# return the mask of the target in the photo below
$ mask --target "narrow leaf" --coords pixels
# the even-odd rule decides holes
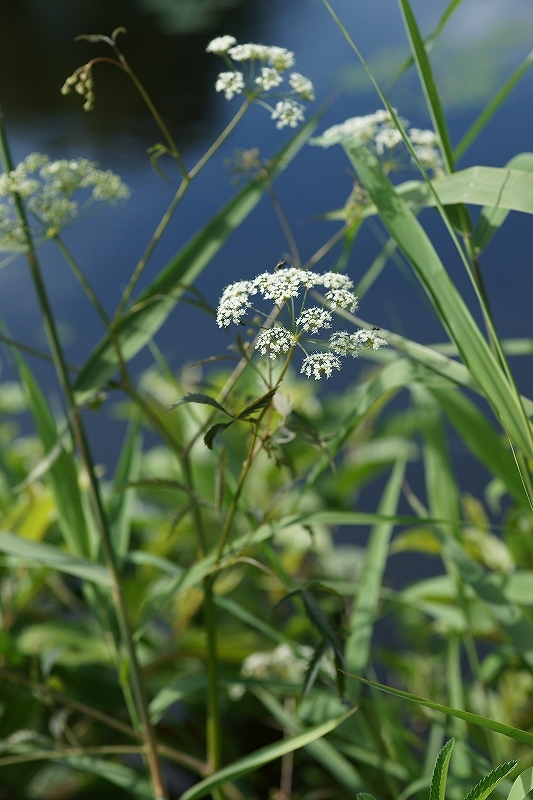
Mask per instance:
[[[455,739],[450,739],[444,746],[438,754],[432,776],[429,795],[429,800],[445,800],[446,788],[446,782],[448,770],[453,748],[455,743]]]
[[[486,717],[466,711],[455,709],[398,689],[393,688],[358,676],[351,676],[372,687],[382,691],[419,704],[420,705],[438,711],[442,713],[465,721],[476,726],[496,732],[515,740],[523,742],[531,746],[533,745],[533,733],[509,726]]]
[[[233,781],[256,770],[264,765],[313,742],[321,738],[344,722],[355,710],[355,708],[345,714],[310,727],[301,732],[262,748],[249,755],[235,761],[227,767],[217,771],[205,779],[196,784],[182,794],[180,800],[198,800],[225,783]]]
[[[115,493],[109,502],[108,513],[112,544],[119,561],[123,560],[129,548],[131,519],[132,506],[135,498],[135,490],[131,485],[139,479],[141,460],[140,415],[137,414],[128,427],[113,479],[113,489]],[[130,484],[130,488],[117,492],[118,488],[126,484]]]
[[[39,564],[83,579],[107,587],[113,586],[111,576],[105,567],[70,554],[50,544],[34,542],[10,533],[0,532],[0,552],[17,557],[31,564]]]

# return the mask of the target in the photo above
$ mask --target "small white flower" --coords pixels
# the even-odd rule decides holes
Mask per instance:
[[[246,310],[251,307],[250,297],[256,294],[256,289],[253,281],[238,281],[226,287],[219,302],[217,313],[217,323],[219,327],[227,327],[231,322],[238,324]]]
[[[353,288],[353,282],[346,274],[342,273],[329,271],[320,276],[319,277],[319,284],[330,289],[344,289],[348,290]]]
[[[244,76],[241,72],[227,71],[219,74],[218,78],[215,84],[215,90],[218,92],[224,92],[226,100],[230,100],[237,94],[241,93],[245,86]]]
[[[272,67],[281,72],[282,72],[290,68],[294,65],[295,61],[294,53],[284,48],[274,46],[268,47],[268,60]]]
[[[403,141],[400,131],[396,128],[384,127],[376,133],[374,141],[376,151],[379,155],[383,155],[386,150],[392,150]]]
[[[270,48],[264,45],[251,43],[245,43],[247,44],[236,45],[228,50],[228,55],[235,61],[257,60],[266,61],[269,57],[269,52]]]
[[[324,374],[328,379],[334,370],[340,370],[341,366],[340,360],[337,356],[330,352],[316,352],[306,357],[302,364],[301,373],[309,377],[313,377],[318,381]]]
[[[331,328],[332,318],[331,312],[324,308],[318,307],[313,307],[303,311],[296,321],[296,325],[304,331],[308,331],[312,333],[316,333],[323,328]]]
[[[313,83],[309,79],[298,73],[292,73],[289,79],[289,83],[293,90],[300,95],[302,99],[312,101],[315,99]]]
[[[244,695],[246,691],[246,686],[241,683],[234,683],[228,685],[228,690],[227,688],[229,698],[234,702],[238,702]]]
[[[439,140],[434,131],[415,128],[411,128],[408,132],[409,138],[413,145],[420,145],[432,147],[437,147],[439,144]]]
[[[210,41],[206,48],[206,52],[215,54],[220,55],[226,53],[234,44],[235,46],[237,40],[233,36],[227,35],[217,37]]]
[[[436,177],[440,177],[444,174],[442,160],[440,152],[437,148],[424,145],[415,145],[413,149],[418,159],[424,168],[432,170]]]
[[[355,346],[359,345],[360,348],[366,347],[376,351],[383,346],[387,346],[388,342],[386,338],[378,334],[375,330],[365,329],[361,329],[351,335]]]
[[[255,279],[255,284],[265,299],[272,299],[276,305],[281,306],[289,299],[298,296],[301,287],[309,288],[316,284],[319,276],[311,271],[290,267],[291,268],[280,269],[276,272],[272,273],[264,273]]]
[[[262,67],[260,76],[255,79],[255,83],[261,87],[263,91],[267,91],[278,86],[283,80],[283,78],[276,69],[269,67]]]
[[[286,126],[294,128],[302,121],[304,120],[304,107],[300,104],[290,99],[289,99],[279,101],[271,115],[271,119],[277,119],[276,128],[281,129]]]
[[[268,354],[270,359],[275,359],[278,355],[286,353],[297,343],[293,335],[283,327],[279,325],[275,325],[262,331],[259,335],[256,342],[256,348],[264,355]]]
[[[352,313],[354,313],[358,306],[358,298],[351,292],[345,289],[332,289],[326,293],[326,298],[330,303],[333,309],[337,308],[337,307],[348,310]]]
[[[329,341],[329,346],[333,352],[341,356],[351,355],[356,358],[359,354],[361,349],[361,344],[353,339],[354,334],[350,334],[346,331],[339,331],[332,334]]]
[[[250,654],[244,661],[241,668],[241,676],[250,678],[282,680],[292,683],[301,683],[305,674],[309,658],[299,658],[287,644],[280,644],[272,652],[258,652]]]

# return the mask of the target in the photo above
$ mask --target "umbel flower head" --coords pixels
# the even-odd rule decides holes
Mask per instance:
[[[296,127],[304,118],[305,107],[299,100],[314,101],[313,84],[309,79],[297,72],[290,73],[287,88],[281,86],[285,79],[285,74],[295,63],[294,53],[284,48],[253,43],[239,44],[233,36],[225,35],[214,39],[205,47],[207,52],[223,57],[229,69],[220,73],[215,84],[215,91],[224,93],[226,100],[232,100],[235,95],[242,94],[271,111],[271,119],[276,120],[276,127],[280,129],[284,127]],[[274,105],[269,104],[272,99],[276,101]]]
[[[46,155],[33,153],[28,156],[12,171],[0,175],[0,199],[10,198],[13,193],[18,194],[38,226],[37,234],[46,238],[57,236],[69,223],[76,216],[94,202],[108,202],[112,204],[128,198],[130,193],[128,188],[114,172],[99,170],[95,163],[84,158],[53,161]],[[0,203],[0,250],[14,251],[24,249],[24,235],[11,203]],[[87,195],[81,206],[73,197],[84,189]]]
[[[339,124],[332,126],[319,136],[310,140],[311,144],[319,145],[325,148],[338,143],[345,143],[354,138],[358,139],[367,144],[381,161],[385,172],[406,167],[405,159],[406,149],[401,135],[389,111],[381,109],[372,114],[350,118]],[[443,176],[443,167],[438,136],[431,130],[423,130],[416,128],[409,128],[407,134],[417,158],[425,169],[431,170],[435,178]],[[408,121],[400,118],[401,125],[407,130]]]
[[[295,349],[301,350],[304,355],[301,372],[318,380],[325,375],[328,379],[334,371],[341,368],[341,356],[357,357],[364,347],[376,350],[387,344],[387,340],[375,329],[361,329],[351,334],[345,331],[334,332],[326,338],[319,338],[323,331],[329,331],[333,325],[333,310],[343,309],[353,313],[358,305],[351,279],[344,274],[333,272],[318,273],[308,270],[284,266],[276,268],[273,273],[262,273],[252,280],[237,281],[226,287],[219,302],[217,313],[218,327],[227,327],[232,323],[237,324],[244,321],[258,330],[254,348],[263,355],[275,360],[280,355],[291,357]],[[255,305],[260,300],[271,301],[277,308],[279,313],[271,325],[262,324],[262,320],[266,323],[269,315]],[[315,287],[325,290],[324,305],[308,305],[309,291]]]

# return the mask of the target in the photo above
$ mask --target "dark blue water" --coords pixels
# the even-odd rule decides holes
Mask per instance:
[[[119,173],[133,191],[127,204],[104,210],[72,227],[64,236],[109,313],[113,311],[132,270],[176,188],[152,171],[145,150],[161,138],[126,79],[104,66],[95,72],[97,103],[95,112],[85,114],[77,97],[62,98],[58,90],[67,75],[96,52],[86,43],[71,44],[72,36],[125,24],[130,33],[122,41],[123,50],[149,88],[177,138],[186,163],[191,167],[238,108],[238,99],[229,104],[211,88],[222,63],[202,51],[215,34],[232,33],[239,38],[284,46],[296,52],[296,69],[314,81],[318,103],[335,91],[338,96],[325,117],[323,127],[375,110],[380,105],[353,53],[320,0],[248,0],[186,35],[168,31],[169,19],[143,12],[141,2],[89,3],[74,6],[64,0],[17,2],[0,11],[0,101],[4,105],[15,161],[32,151],[48,152],[52,157],[86,156]],[[457,141],[488,99],[533,46],[533,18],[528,0],[465,0],[431,54],[443,93],[453,141]],[[264,159],[272,155],[290,135],[275,128],[264,109],[254,107],[190,188],[148,266],[139,287],[145,286],[165,263],[234,191],[224,161],[238,148],[259,147]],[[353,185],[349,165],[339,146],[328,150],[306,147],[275,185],[304,261],[335,231],[337,224],[314,221],[315,215],[343,204]],[[512,214],[481,262],[501,335],[531,336],[531,218]],[[213,306],[227,282],[270,269],[289,249],[269,201],[265,198],[212,262],[196,284]],[[388,265],[362,302],[360,315],[368,321],[426,343],[446,340],[445,334],[420,292],[392,263]],[[395,0],[360,3],[338,0],[333,5],[385,88],[408,51],[401,18]],[[51,243],[41,253],[46,279],[57,315],[67,333],[69,360],[81,365],[102,333],[102,325]],[[532,72],[519,85],[459,166],[477,164],[502,165],[515,153],[533,149]],[[201,312],[180,304],[156,339],[174,367],[223,352],[232,339]],[[34,346],[44,346],[39,316],[22,258],[0,270],[0,312],[15,336]],[[430,126],[413,70],[389,91],[400,114],[421,128]],[[473,300],[467,277],[436,214],[428,210],[422,218],[465,297]],[[370,227],[363,229],[347,269],[356,283],[381,247]],[[105,414],[92,422],[97,458],[113,463],[119,436]],[[447,3],[416,1],[414,5],[424,34],[432,29]],[[515,359],[521,390],[533,396],[532,372],[526,359]],[[32,366],[54,397],[56,390],[52,370],[32,360]],[[466,487],[475,492],[486,476],[465,468]],[[137,374],[150,360],[142,353],[132,365]],[[322,264],[327,269],[339,252],[333,251]]]

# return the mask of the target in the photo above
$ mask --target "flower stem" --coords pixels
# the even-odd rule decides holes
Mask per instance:
[[[146,747],[147,760],[156,800],[166,800],[167,796],[157,749],[155,733],[150,722],[144,690],[125,598],[121,588],[115,556],[112,546],[110,532],[94,470],[93,460],[80,410],[76,405],[67,366],[60,342],[55,322],[27,221],[25,210],[19,194],[13,193],[13,203],[23,229],[27,247],[26,256],[43,318],[44,327],[58,377],[67,405],[69,424],[89,482],[89,496],[101,537],[103,554],[112,584],[111,590],[122,635],[129,659],[132,687]],[[0,107],[0,155],[5,172],[10,172],[13,168]]]

